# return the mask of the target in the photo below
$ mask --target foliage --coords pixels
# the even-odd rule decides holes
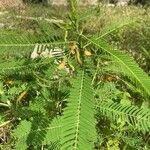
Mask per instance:
[[[15,28],[19,26],[16,22],[12,30],[1,30],[0,39],[0,130],[3,132],[0,135],[1,149],[14,149],[18,150],[33,149],[60,149],[64,150],[69,149],[83,150],[100,149],[114,150],[125,149],[150,149],[149,135],[150,127],[150,104],[149,100],[150,96],[150,79],[147,73],[139,65],[128,52],[122,50],[124,45],[123,42],[119,41],[124,33],[124,29],[135,25],[136,20],[127,17],[120,21],[113,22],[101,27],[100,30],[87,30],[90,26],[90,18],[94,19],[99,13],[99,6],[80,13],[80,9],[76,0],[69,0],[69,14],[64,17],[65,19],[61,21],[55,18],[52,22],[46,19],[39,19],[29,18],[35,20],[26,28]],[[148,42],[145,46],[144,48],[149,48]],[[34,26],[31,30],[27,30],[33,25]],[[148,28],[145,34],[148,35]],[[101,14],[105,13],[101,10]],[[143,37],[142,41],[146,41]],[[149,52],[145,49],[145,53]]]

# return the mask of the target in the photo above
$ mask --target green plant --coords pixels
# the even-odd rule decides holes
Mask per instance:
[[[70,0],[70,13],[68,18],[61,23],[57,22],[50,24],[42,20],[38,22],[39,30],[33,34],[20,31],[3,31],[0,37],[0,106],[1,113],[0,114],[1,129],[3,129],[3,133],[0,137],[3,141],[1,145],[2,149],[14,149],[18,150],[33,149],[60,149],[64,150],[69,149],[83,150],[100,149],[143,149],[149,149],[150,112],[149,108],[150,86],[150,78],[138,65],[131,56],[117,49],[107,41],[106,35],[112,34],[116,31],[130,24],[130,20],[126,20],[123,24],[112,24],[103,31],[94,35],[84,31],[84,22],[89,13],[85,17],[81,18],[78,9],[77,0]],[[57,56],[56,52],[64,52]],[[7,140],[4,138],[7,134]],[[30,57],[34,54],[33,58]]]

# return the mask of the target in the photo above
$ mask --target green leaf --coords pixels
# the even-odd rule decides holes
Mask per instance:
[[[148,96],[149,98],[150,94],[150,78],[138,65],[131,57],[126,54],[123,53],[117,50],[116,50],[110,45],[105,41],[101,39],[95,40],[97,39],[90,39],[87,37],[83,35],[81,35],[93,44],[95,45],[112,56],[112,60],[115,61],[115,64],[120,66],[120,70],[121,69],[123,74],[129,76],[130,79],[135,83],[137,87],[142,89],[144,94]]]
[[[16,139],[15,150],[23,150],[27,149],[30,145],[36,146],[40,146],[45,144],[46,145],[50,145],[53,143],[57,144],[57,146],[59,146],[59,142],[62,125],[61,124],[61,120],[57,118],[53,119],[51,122],[44,118],[45,117],[38,116],[34,118],[32,122],[24,120],[22,121],[21,122],[13,132],[13,135]]]
[[[70,95],[67,101],[67,107],[63,109],[64,113],[62,117],[62,124],[63,126],[61,136],[61,148],[62,150],[71,149],[82,150],[84,149],[89,150],[93,149],[94,143],[96,136],[95,122],[94,113],[93,108],[94,110],[94,103],[93,90],[91,86],[91,80],[83,71],[78,74],[78,75],[76,79],[74,79],[73,86],[71,89]]]
[[[125,121],[130,125],[136,130],[136,129],[143,132],[149,132],[150,130],[150,111],[149,109],[145,109],[139,108],[134,106],[122,105],[121,104],[109,101],[110,102],[101,101],[101,102],[98,107],[101,114],[108,117],[110,119],[114,121],[118,121],[116,120],[121,119],[123,121]]]
[[[27,142],[28,134],[30,133],[31,127],[31,122],[24,120],[25,121],[21,121],[21,122],[13,132],[13,134],[16,139],[15,150],[24,150],[28,148]]]

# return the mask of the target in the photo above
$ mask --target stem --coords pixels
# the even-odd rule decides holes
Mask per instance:
[[[9,107],[11,106],[9,105],[4,103],[0,103],[0,106]]]

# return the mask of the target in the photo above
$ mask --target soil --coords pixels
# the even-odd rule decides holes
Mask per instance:
[[[0,0],[0,8],[6,8],[19,7],[17,8],[23,7],[23,3],[22,0]]]

